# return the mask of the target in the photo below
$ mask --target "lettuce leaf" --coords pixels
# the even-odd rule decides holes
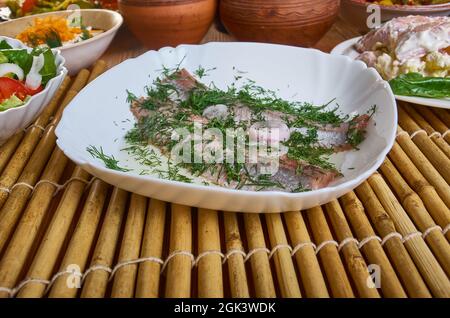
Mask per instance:
[[[13,63],[21,67],[25,74],[28,74],[31,68],[33,60],[33,56],[29,53],[28,53],[26,49],[6,49],[0,51],[8,60],[9,63]]]
[[[4,40],[0,41],[0,50],[5,49],[12,49],[12,47],[5,41],[7,40]]]
[[[0,52],[0,64],[5,63],[9,62],[8,61],[8,58]]]
[[[395,95],[414,96],[432,98],[443,98],[450,97],[450,77],[425,77],[419,73],[410,73],[401,75],[396,78],[389,81],[391,87]]]
[[[42,85],[44,85],[45,86],[47,82],[51,79],[56,76],[57,70],[57,68],[55,58],[51,50],[52,49],[45,49],[43,50],[33,50],[32,54],[33,56],[37,56],[41,54],[43,54],[44,58],[44,64],[42,68],[39,73],[42,75]]]

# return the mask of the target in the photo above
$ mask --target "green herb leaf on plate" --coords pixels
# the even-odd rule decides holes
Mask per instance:
[[[12,47],[5,41],[7,40],[4,40],[0,41],[0,50],[7,49],[12,49]]]
[[[425,77],[418,73],[410,73],[401,75],[394,79],[389,82],[391,87],[393,91],[396,95],[411,96],[425,97],[432,98],[443,98],[450,97],[450,77]]]

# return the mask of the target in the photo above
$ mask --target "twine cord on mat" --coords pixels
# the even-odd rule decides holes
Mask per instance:
[[[434,136],[441,137],[442,137],[441,133],[440,133],[436,131],[435,131],[429,135],[430,138]]]
[[[10,189],[2,187],[0,187],[0,191],[2,191],[6,193],[10,194],[11,190],[10,192]]]
[[[259,252],[264,252],[268,254],[272,253],[271,252],[268,248],[264,247],[259,247],[261,248],[256,248],[249,251],[244,259],[244,263],[245,263],[255,254]]]
[[[425,239],[431,232],[435,230],[440,230],[438,231],[443,232],[442,228],[440,226],[436,225],[434,226],[432,226],[425,231],[424,231],[422,235],[423,239]]]
[[[198,266],[199,261],[204,257],[210,255],[217,255],[221,257],[223,263],[225,256],[221,251],[216,250],[212,250],[210,251],[206,251],[199,254],[195,260],[195,266]]]
[[[23,182],[19,182],[13,185],[10,189],[6,188],[0,188],[0,191],[3,191],[9,194],[16,188],[22,186],[26,187],[32,191],[32,193],[36,190],[39,185],[47,183],[52,185],[55,187],[55,191],[53,195],[54,196],[62,190],[66,188],[69,184],[75,181],[79,181],[84,183],[89,187],[96,178],[94,177],[89,180],[89,181],[81,178],[75,177],[69,179],[65,182],[63,184],[59,184],[55,182],[48,180],[41,180],[38,182],[33,186],[27,183]]]
[[[239,249],[230,249],[225,256],[222,264],[225,264],[228,259],[232,256],[236,254],[242,255],[243,259],[244,257],[244,260],[247,254],[243,251]]]
[[[339,247],[339,243],[337,241],[333,240],[328,240],[324,241],[320,244],[317,247],[315,253],[318,254],[321,250],[323,248],[328,245],[333,245],[337,247],[337,248]]]
[[[8,293],[10,297],[14,297],[24,286],[30,283],[39,283],[45,285],[49,285],[50,283],[50,281],[42,279],[29,278],[20,282],[16,287],[11,289],[9,288],[4,287],[0,287],[0,291],[2,291]]]
[[[313,248],[313,250],[316,250],[317,248],[315,244],[311,242],[302,242],[298,244],[292,249],[291,255],[292,257],[296,255],[296,253],[302,249],[303,248],[309,246]]]
[[[286,244],[278,244],[270,251],[269,255],[269,259],[271,259],[275,253],[279,250],[283,248],[287,248],[289,251],[291,255],[293,250],[292,247],[290,245]]]
[[[20,183],[16,183],[13,187],[12,186],[10,190],[11,192],[16,188],[20,186],[23,186],[31,190],[32,191],[34,191],[34,187],[31,185],[24,182],[18,182]]]
[[[422,236],[422,233],[420,232],[413,232],[411,233],[410,233],[406,235],[402,238],[402,242],[404,243],[413,238],[416,237]]]
[[[51,288],[58,278],[64,275],[69,274],[74,276],[78,276],[81,280],[83,278],[83,274],[77,271],[73,270],[66,270],[59,272],[54,275],[48,284],[44,294],[46,294],[49,292]]]
[[[162,259],[154,257],[144,257],[146,258],[141,258],[134,260],[123,261],[117,264],[112,270],[109,267],[108,269],[110,273],[109,281],[111,281],[117,271],[123,267],[130,265],[139,264],[139,263],[148,262],[153,262],[157,263],[161,265],[164,265],[164,261]]]
[[[161,272],[162,274],[165,270],[165,269],[172,258],[178,255],[181,255],[190,257],[192,265],[191,264],[192,269],[195,265],[195,257],[191,252],[187,251],[174,251],[176,252],[172,252],[166,259],[162,265]]]
[[[87,269],[84,273],[82,277],[81,283],[82,282],[83,284],[85,280],[90,273],[100,270],[102,270],[110,274],[112,273],[112,269],[107,266],[98,264],[99,265],[94,265]]]
[[[450,229],[450,224],[448,224],[443,230],[443,235],[446,235],[447,233]]]
[[[416,135],[424,133],[426,136],[427,134],[427,132],[425,130],[421,129],[419,130],[418,130],[414,132],[410,135],[411,139],[413,139]]]
[[[403,237],[400,233],[396,232],[392,232],[388,234],[382,239],[381,244],[383,247],[387,241],[395,237],[399,238],[402,242],[403,241]]]
[[[45,127],[38,125],[34,124],[29,126],[26,128],[22,130],[25,132],[27,132],[29,129],[36,128],[40,129],[42,132],[45,132],[46,128]]]
[[[69,274],[80,277],[82,285],[89,274],[95,271],[101,270],[106,272],[110,275],[107,281],[111,281],[119,269],[125,266],[147,262],[153,262],[162,265],[160,273],[162,274],[170,261],[177,255],[187,256],[191,259],[192,267],[198,266],[199,261],[204,257],[208,255],[218,255],[223,259],[222,264],[225,264],[228,259],[233,255],[238,254],[242,256],[245,263],[255,254],[259,252],[265,252],[268,256],[270,260],[276,252],[283,248],[287,248],[293,258],[299,250],[308,246],[312,247],[317,255],[326,245],[335,245],[339,251],[348,244],[355,243],[360,250],[364,245],[373,240],[379,241],[382,247],[387,241],[393,238],[398,238],[403,244],[411,239],[419,236],[425,239],[433,230],[440,230],[444,236],[450,229],[450,223],[442,230],[441,226],[436,225],[429,227],[423,232],[412,232],[404,236],[397,232],[388,233],[383,239],[375,235],[364,238],[360,241],[353,237],[344,238],[340,243],[334,240],[326,240],[317,246],[312,242],[302,242],[298,244],[293,248],[287,244],[279,244],[275,246],[270,250],[265,247],[254,248],[247,253],[240,249],[231,249],[225,254],[217,250],[213,250],[202,252],[196,258],[190,251],[177,251],[173,252],[164,260],[157,257],[144,257],[133,260],[121,261],[112,268],[105,265],[96,264],[92,266],[82,273],[72,270],[65,270],[57,273],[49,280],[37,278],[28,278],[22,281],[14,288],[0,287],[0,292],[6,292],[10,297],[14,297],[24,286],[30,283],[39,283],[47,286],[44,294],[47,293],[58,278],[64,275]],[[95,178],[88,182],[84,179],[89,186]]]
[[[450,131],[450,130],[445,131],[442,135],[439,131],[433,131],[432,133],[428,134],[425,130],[421,129],[409,134],[408,132],[402,130],[402,131],[397,132],[396,138],[402,135],[406,135],[410,137],[412,140],[416,135],[420,134],[424,134],[423,133],[429,137],[430,138],[434,137],[435,136],[445,138],[446,136]]]
[[[402,135],[405,135],[409,137],[411,136],[405,131],[403,130],[398,132],[397,133],[396,137],[398,137]]]
[[[381,243],[382,241],[382,240],[379,236],[373,235],[374,236],[370,236],[363,239],[358,243],[358,249],[360,249],[366,244],[373,240],[375,240]]]
[[[352,237],[349,237],[345,239],[338,245],[338,251],[342,251],[340,250],[345,246],[350,243],[355,243],[357,246],[359,243],[360,242],[356,239]]]
[[[446,131],[442,134],[443,139],[444,138],[448,135],[446,134],[449,134],[450,133],[450,129]]]

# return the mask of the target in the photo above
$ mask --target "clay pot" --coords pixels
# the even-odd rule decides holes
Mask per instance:
[[[119,9],[123,16],[127,25],[134,35],[147,47],[151,49],[158,49],[165,46],[176,46],[180,44],[196,44],[201,41],[212,24],[216,10],[217,4],[217,0],[119,0]]]
[[[340,0],[225,0],[221,0],[220,12],[222,21],[228,31],[240,40],[245,41],[267,42],[300,46],[312,46],[319,41],[322,36],[330,29],[336,18],[339,10]]]

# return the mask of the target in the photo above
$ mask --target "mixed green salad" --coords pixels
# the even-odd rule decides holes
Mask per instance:
[[[50,48],[39,48],[31,50],[14,48],[4,40],[0,40],[0,112],[25,104],[30,97],[42,91],[48,82],[57,75],[57,67],[54,55]]]

